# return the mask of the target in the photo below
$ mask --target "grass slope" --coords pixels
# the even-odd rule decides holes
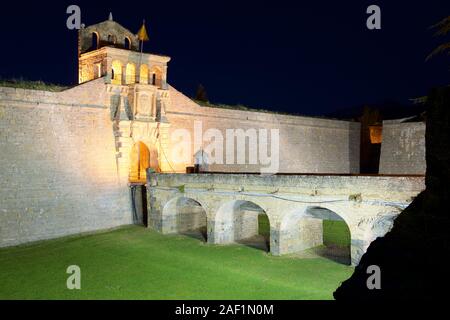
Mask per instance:
[[[105,233],[52,240],[26,246],[0,249],[0,299],[332,299],[332,294],[342,281],[351,275],[353,268],[322,258],[312,259],[298,259],[286,257],[274,257],[261,251],[240,245],[218,246],[205,244],[195,239],[180,235],[164,236],[156,232],[140,227],[129,227]],[[77,265],[81,267],[81,290],[67,290],[66,285],[66,268],[70,265]]]
[[[54,84],[46,83],[42,81],[33,81],[21,79],[0,79],[0,87],[9,87],[25,89],[38,90],[54,92],[59,92],[68,89],[68,87]]]

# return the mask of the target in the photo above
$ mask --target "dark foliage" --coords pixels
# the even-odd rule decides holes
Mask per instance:
[[[204,86],[200,84],[197,89],[195,97],[195,101],[196,100],[203,102],[209,102],[206,90]]]
[[[448,208],[450,195],[450,87],[432,90],[429,96],[427,108],[426,146],[427,150],[426,159],[427,163],[426,190],[417,197],[408,208],[403,211],[395,221],[393,229],[385,236],[374,241],[370,246],[351,278],[344,282],[333,295],[338,300],[411,299],[441,299],[446,297],[441,293],[448,290],[450,283],[448,275],[448,267],[446,262],[450,253],[450,216]],[[369,290],[366,284],[368,276],[367,269],[371,265],[378,265],[381,270],[381,290]]]

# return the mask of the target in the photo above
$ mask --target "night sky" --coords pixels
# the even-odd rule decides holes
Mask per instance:
[[[252,107],[310,115],[327,115],[340,110],[366,104],[380,104],[390,100],[406,105],[410,98],[425,95],[431,87],[450,84],[450,56],[442,55],[425,63],[425,57],[440,43],[450,41],[450,37],[434,37],[429,27],[450,14],[450,1],[427,0],[413,1],[303,1],[225,1],[182,1],[148,0],[136,5],[137,1],[103,2],[71,1],[43,1],[2,3],[0,11],[0,27],[2,38],[0,66],[0,78],[23,78],[67,85],[77,82],[77,32],[66,28],[66,7],[72,3],[81,6],[83,24],[90,25],[106,20],[111,10],[115,21],[136,33],[145,17],[151,41],[145,43],[145,51],[171,56],[168,75],[169,83],[187,95],[194,96],[198,84],[203,84],[211,101],[216,103],[243,104]],[[366,28],[366,8],[372,4],[380,5],[382,14],[382,29],[371,31]]]

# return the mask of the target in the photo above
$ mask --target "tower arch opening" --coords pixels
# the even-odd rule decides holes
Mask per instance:
[[[151,84],[160,88],[161,88],[162,84],[162,71],[159,67],[155,66],[153,66],[150,73],[151,75]]]
[[[216,243],[240,243],[266,252],[270,252],[270,220],[263,208],[254,202],[242,200],[236,200],[227,203],[221,206],[218,211],[215,218],[214,235]]]
[[[142,84],[148,84],[148,77],[149,73],[148,66],[145,64],[141,64],[139,74],[139,83]]]
[[[112,71],[111,78],[111,83],[114,84],[121,85],[122,81],[122,64],[120,61],[116,60],[115,60],[113,61],[112,62],[112,68],[111,73]]]
[[[301,256],[320,256],[347,265],[351,265],[351,234],[347,223],[340,215],[324,207],[316,207],[312,206],[293,211],[286,215],[281,222],[279,243],[280,247],[280,254],[288,254],[295,253]]]
[[[124,47],[125,49],[129,49],[130,51],[131,47],[131,42],[130,38],[126,36],[124,40]]]
[[[132,63],[127,63],[126,68],[126,84],[132,84],[136,82],[136,68],[134,64]]]
[[[92,32],[92,42],[91,49],[94,50],[98,49],[99,47],[99,35],[96,31]]]

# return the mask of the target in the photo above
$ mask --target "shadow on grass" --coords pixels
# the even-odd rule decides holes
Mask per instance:
[[[198,240],[204,243],[208,242],[207,241],[207,231],[206,227],[202,227],[198,229],[185,231],[180,233],[181,235]]]
[[[257,235],[246,239],[242,239],[236,242],[236,243],[259,250],[261,250],[267,253],[271,252],[270,251],[270,240],[268,237],[261,235]]]
[[[294,257],[301,259],[307,259],[322,258],[341,264],[350,266],[351,264],[350,247],[346,246],[328,245],[323,245],[316,247],[312,248],[293,254]]]

